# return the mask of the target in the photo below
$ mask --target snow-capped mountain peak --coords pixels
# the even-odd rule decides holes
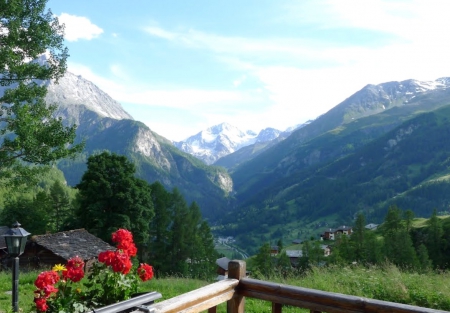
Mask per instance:
[[[174,143],[177,147],[183,151],[191,154],[204,161],[205,163],[210,164],[214,163],[217,159],[234,152],[242,147],[247,146],[256,142],[262,142],[274,139],[279,136],[280,131],[270,128],[263,130],[258,134],[250,130],[243,131],[232,125],[227,123],[222,123],[208,128],[195,135],[188,138],[183,141]]]

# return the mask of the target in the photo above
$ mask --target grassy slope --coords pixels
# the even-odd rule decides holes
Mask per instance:
[[[291,285],[359,296],[416,305],[444,310],[450,310],[450,272],[433,272],[422,274],[403,272],[391,265],[369,268],[360,267],[342,268],[333,267],[323,268],[313,268],[309,274],[303,277],[274,278],[273,281]],[[164,279],[157,279],[141,284],[140,291],[158,291],[164,296],[161,301],[204,286],[211,282],[179,278],[168,278]],[[34,280],[38,272],[21,273],[20,281],[19,304],[24,313],[31,312],[30,308],[33,300]],[[0,272],[0,313],[11,312],[7,310],[11,304],[11,296],[5,292],[11,290],[11,273]],[[246,313],[269,311],[271,303],[247,298],[246,307]],[[299,312],[297,308],[287,307],[282,312]],[[223,304],[219,306],[218,312],[226,312],[226,306]]]

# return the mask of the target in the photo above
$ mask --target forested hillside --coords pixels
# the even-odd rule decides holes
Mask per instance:
[[[369,222],[382,220],[389,205],[396,204],[412,210],[419,216],[429,216],[433,209],[446,212],[449,199],[450,184],[447,180],[450,152],[450,147],[447,139],[450,133],[450,105],[427,113],[420,112],[445,105],[449,92],[445,90],[431,96],[418,97],[414,105],[393,108],[382,113],[355,120],[297,146],[284,159],[280,155],[287,155],[290,137],[277,146],[278,150],[273,150],[271,154],[263,154],[244,166],[250,170],[252,166],[261,167],[258,161],[266,155],[273,160],[282,160],[271,171],[269,166],[251,178],[239,168],[233,175],[238,191],[236,196],[240,204],[238,209],[224,218],[223,227],[218,229],[225,234],[241,235],[241,245],[251,248],[264,240],[316,236],[320,225],[350,224],[358,212],[364,212]],[[270,164],[266,158],[263,164]]]

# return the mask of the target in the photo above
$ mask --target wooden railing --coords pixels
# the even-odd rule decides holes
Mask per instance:
[[[284,305],[293,306],[310,310],[311,313],[327,312],[332,313],[372,313],[379,312],[402,313],[426,313],[449,312],[420,307],[334,293],[252,279],[245,277],[246,267],[245,262],[233,260],[229,264],[229,278],[164,301],[132,311],[132,313],[173,313],[177,312],[194,313],[205,311],[209,313],[215,313],[217,305],[226,302],[227,306],[227,313],[245,313],[245,297],[264,300],[272,303],[272,313],[281,313]]]

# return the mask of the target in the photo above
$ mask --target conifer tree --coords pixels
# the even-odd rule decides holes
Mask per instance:
[[[399,266],[404,267],[416,268],[418,265],[417,253],[415,252],[410,234],[407,232],[406,227],[401,218],[402,214],[401,210],[395,206],[388,207],[389,208],[383,224],[384,247],[385,255],[390,261]]]
[[[432,260],[434,266],[437,267],[444,265],[442,262],[443,257],[442,256],[442,243],[443,229],[441,220],[438,218],[436,209],[434,209],[432,215],[427,222],[428,229],[426,239],[426,244],[430,259]]]
[[[149,225],[154,213],[150,185],[146,182],[135,177],[135,167],[126,157],[107,152],[96,155],[89,156],[87,164],[87,170],[83,175],[81,181],[77,186],[79,190],[79,206],[76,211],[76,216],[83,227],[93,234],[106,241],[111,241],[110,234],[120,228],[126,228],[132,232],[137,245],[142,248],[149,240]]]
[[[270,278],[273,274],[274,270],[274,265],[272,260],[270,244],[268,243],[264,243],[260,248],[258,253],[255,258],[255,267],[258,273],[264,277]]]
[[[189,255],[189,248],[190,231],[187,226],[186,222],[189,218],[189,212],[188,207],[183,197],[178,189],[174,188],[171,196],[172,198],[171,203],[172,223],[170,235],[170,241],[168,253],[172,272],[184,275],[188,274],[188,268],[187,263]]]
[[[151,185],[152,194],[151,195],[155,214],[150,223],[150,230],[149,257],[148,262],[151,262],[155,269],[155,273],[159,275],[170,272],[170,265],[166,257],[168,254],[168,250],[171,238],[170,233],[170,225],[172,220],[171,216],[170,207],[171,195],[160,182],[156,182]]]
[[[51,213],[52,227],[53,231],[60,231],[63,224],[70,214],[71,216],[70,209],[71,209],[70,202],[70,198],[67,192],[64,187],[60,181],[55,181],[51,187],[49,196],[51,201],[52,215]]]
[[[366,231],[365,225],[366,223],[364,215],[361,213],[357,215],[357,216],[354,227],[354,231],[351,236],[351,240],[354,244],[354,248],[355,260],[360,262],[362,261],[366,261],[367,257],[366,256],[366,241],[365,243],[366,235]]]

